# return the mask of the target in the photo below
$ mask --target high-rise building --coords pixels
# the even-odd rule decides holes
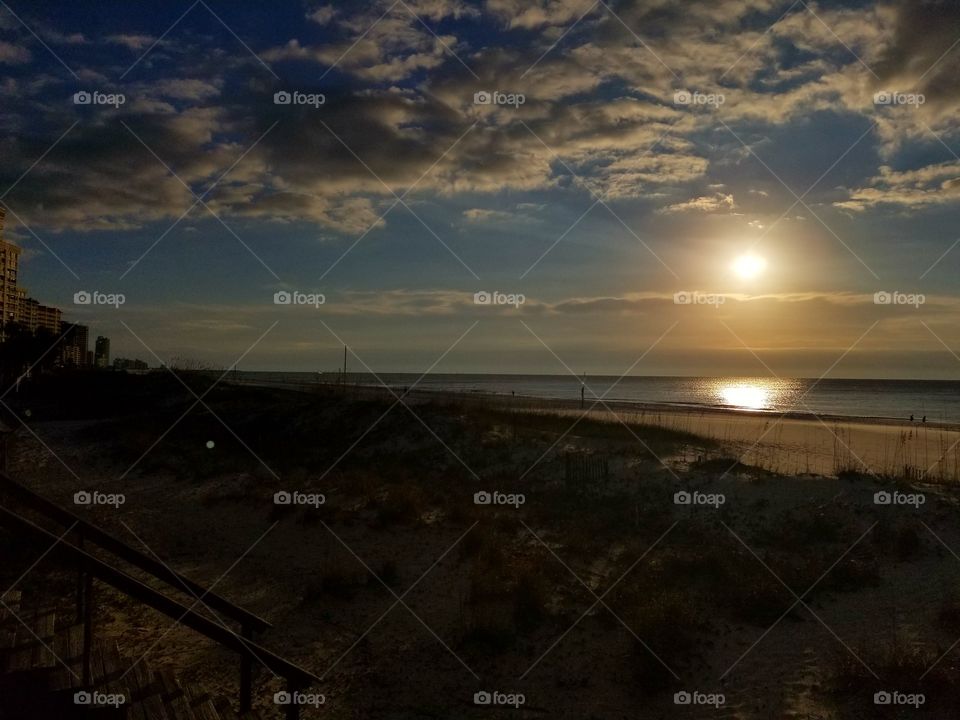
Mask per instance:
[[[89,330],[87,326],[74,323],[62,322],[60,333],[63,338],[61,344],[61,365],[79,367],[88,365],[88,346]]]
[[[5,210],[0,207],[0,333],[2,333],[2,326],[17,320],[20,297],[17,291],[17,278],[20,252],[20,248],[4,240],[3,235],[5,216]]]
[[[95,343],[95,358],[94,363],[97,368],[106,368],[110,366],[110,342],[109,338],[102,336],[98,336]]]
[[[17,288],[18,302],[13,321],[24,326],[32,332],[43,329],[55,336],[59,335],[61,331],[62,312],[59,308],[42,305],[35,299],[26,297],[26,291],[22,288]]]
[[[59,308],[43,305],[38,301],[27,296],[27,290],[18,285],[18,269],[21,250],[18,246],[6,241],[3,236],[5,217],[5,210],[0,206],[0,341],[7,336],[5,327],[13,323],[21,325],[34,334],[39,330],[45,330],[55,337],[62,332],[62,312]]]
[[[36,327],[30,327],[35,331],[41,329],[47,330],[56,337],[61,332],[62,312],[59,308],[42,305],[38,305],[37,320]]]
[[[62,311],[58,308],[43,305],[37,300],[27,297],[26,289],[18,285],[18,271],[21,249],[12,243],[6,241],[3,236],[5,220],[5,209],[0,206],[0,340],[5,336],[4,327],[12,322],[22,325],[32,332],[43,329],[56,336],[61,332]]]
[[[20,286],[16,291],[17,297],[17,304],[14,315],[14,322],[34,331],[38,325],[39,309],[39,301],[26,297],[26,290]]]

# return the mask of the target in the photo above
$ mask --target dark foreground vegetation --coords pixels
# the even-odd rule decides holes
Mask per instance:
[[[577,717],[699,717],[708,710],[673,705],[674,691],[722,692],[743,717],[770,718],[802,705],[838,718],[897,716],[873,705],[873,693],[888,688],[925,692],[928,717],[953,717],[960,703],[952,654],[923,674],[960,634],[955,590],[960,563],[945,549],[957,511],[950,498],[929,497],[922,514],[873,504],[874,479],[783,478],[739,463],[711,442],[655,427],[583,420],[442,396],[398,398],[388,393],[319,386],[309,393],[217,383],[206,373],[163,373],[140,376],[110,373],[50,378],[10,399],[17,414],[55,453],[62,453],[81,481],[49,458],[33,436],[21,431],[11,470],[64,504],[84,484],[127,495],[123,508],[84,510],[120,536],[131,527],[162,557],[201,580],[213,581],[267,528],[271,533],[218,588],[271,618],[276,627],[269,643],[327,678],[326,717],[435,717],[475,713],[471,695],[483,687],[525,694],[525,713]],[[106,602],[101,620],[119,636],[159,637],[164,624],[129,610]],[[165,641],[160,648],[172,664],[196,668],[214,683],[228,682],[206,650],[175,648]],[[9,539],[0,579],[12,582],[37,553]],[[23,582],[69,598],[70,581],[37,571]],[[285,490],[324,496],[317,506],[274,504],[274,495]],[[676,504],[678,490],[724,499],[714,505]],[[474,495],[485,492],[513,498],[504,504],[476,504]],[[403,602],[367,631],[399,596]]]

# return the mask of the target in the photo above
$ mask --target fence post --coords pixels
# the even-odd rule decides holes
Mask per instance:
[[[298,703],[294,702],[296,693],[298,692],[299,688],[290,677],[287,680],[287,692],[291,702],[286,706],[285,713],[285,720],[299,720],[300,711],[300,707]]]
[[[83,639],[82,676],[82,682],[85,687],[91,685],[91,660],[92,638],[93,590],[93,577],[91,573],[87,572],[84,577],[84,616]]]
[[[75,622],[78,624],[84,622],[84,604],[85,582],[85,574],[82,569],[78,569],[77,573],[76,592],[76,609]],[[81,534],[78,539],[77,545],[82,551],[84,548],[84,539]]]
[[[240,684],[240,709],[241,713],[250,712],[252,705],[252,659],[249,652],[241,653]],[[245,641],[253,641],[253,631],[246,625],[241,626],[241,636]]]

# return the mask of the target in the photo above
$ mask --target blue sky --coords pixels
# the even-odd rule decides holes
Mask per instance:
[[[613,373],[842,376],[955,377],[960,367],[958,241],[960,9],[948,2],[623,1],[417,0],[335,3],[230,3],[210,1],[154,4],[0,2],[1,198],[8,210],[7,235],[27,249],[20,277],[32,294],[113,339],[114,355],[187,357],[227,367],[316,370],[336,367],[344,340],[376,371],[433,371]],[[729,267],[744,252],[764,257],[767,270],[756,278],[738,277]],[[124,294],[122,307],[73,305],[78,290]],[[275,305],[279,291],[324,294],[322,307]],[[523,305],[477,306],[477,291],[523,294]],[[323,97],[323,104],[275,104],[278,91]],[[106,104],[75,104],[77,92],[97,93]],[[505,104],[477,104],[479,92],[498,92]],[[677,294],[703,301],[677,304]]]

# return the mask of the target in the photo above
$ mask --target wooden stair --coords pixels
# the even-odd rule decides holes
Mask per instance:
[[[13,591],[2,599],[10,610],[0,605],[0,720],[42,720],[46,718],[122,718],[134,720],[260,720],[263,716],[253,711],[238,716],[226,698],[214,697],[192,683],[183,681],[167,670],[152,670],[146,660],[125,657],[115,643],[95,640],[91,647],[90,682],[86,687],[82,684],[83,626],[74,622],[58,621],[56,611],[23,607],[21,593]],[[96,707],[75,703],[75,693],[83,691],[122,695],[126,702],[116,707]]]

